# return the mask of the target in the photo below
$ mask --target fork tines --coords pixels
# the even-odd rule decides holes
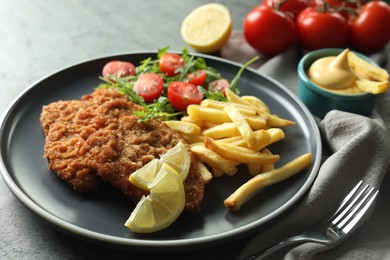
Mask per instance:
[[[374,191],[374,188],[369,185],[362,187],[363,181],[361,180],[348,195],[347,195],[330,221],[335,231],[347,233],[351,230],[362,217],[369,208],[374,201],[378,193],[378,190]]]

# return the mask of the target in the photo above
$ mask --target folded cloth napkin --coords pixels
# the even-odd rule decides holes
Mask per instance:
[[[299,202],[289,211],[273,223],[267,225],[265,229],[251,239],[239,255],[239,259],[252,254],[263,248],[289,237],[301,233],[308,226],[315,223],[327,215],[341,202],[343,197],[361,180],[380,190],[373,213],[367,221],[346,240],[339,245],[327,246],[312,243],[308,243],[281,251],[274,255],[269,259],[390,259],[390,226],[388,222],[390,215],[390,207],[388,201],[390,194],[390,94],[386,92],[378,100],[372,117],[366,117],[340,111],[330,111],[323,120],[317,119],[324,146],[323,161],[317,177],[311,187]],[[279,81],[293,92],[297,94],[297,74],[296,69],[301,54],[296,45],[285,52],[273,58],[264,58],[261,62],[254,65],[260,73],[267,75]],[[234,32],[231,39],[221,52],[222,57],[240,62],[244,62],[257,53],[246,44],[240,32]],[[379,58],[384,62],[383,55],[390,59],[390,55],[384,52]]]

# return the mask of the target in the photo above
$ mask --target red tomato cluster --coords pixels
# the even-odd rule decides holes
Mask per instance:
[[[186,63],[182,56],[174,53],[163,53],[159,60],[159,71],[143,73],[136,75],[137,68],[131,62],[123,61],[111,61],[105,64],[102,73],[103,77],[114,82],[113,77],[121,78],[126,77],[133,76],[132,90],[139,96],[143,98],[145,102],[150,103],[156,100],[162,95],[166,95],[174,109],[184,111],[191,104],[199,104],[205,96],[198,86],[202,86],[206,89],[211,89],[224,93],[225,88],[230,88],[230,83],[226,80],[221,78],[208,80],[206,70],[202,69],[192,70],[184,76],[182,80],[176,80],[177,76],[181,73],[180,68],[184,67]],[[166,92],[164,92],[164,87],[165,83],[168,87]]]
[[[350,46],[351,48],[364,53],[371,53],[379,51],[384,48],[390,40],[390,7],[385,1],[373,1],[366,3],[362,0],[264,0],[263,4],[252,9],[247,15],[244,20],[243,33],[245,38],[250,45],[264,55],[271,56],[281,53],[290,47],[297,41],[303,49],[312,50],[323,48],[342,48]]]

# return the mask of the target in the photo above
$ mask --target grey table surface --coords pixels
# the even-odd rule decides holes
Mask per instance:
[[[24,90],[38,80],[47,75],[79,62],[103,56],[140,50],[156,50],[165,46],[179,50],[186,45],[179,34],[182,20],[194,8],[210,1],[200,0],[188,0],[184,1],[174,0],[157,1],[147,0],[113,0],[109,1],[77,0],[33,0],[0,0],[0,112],[3,113],[16,97]],[[99,259],[103,258],[118,259],[151,259],[165,257],[184,259],[234,259],[244,244],[245,239],[214,247],[211,243],[210,248],[188,253],[157,255],[107,248],[77,239],[57,229],[36,215],[26,207],[15,197],[2,180],[0,180],[0,259]],[[221,2],[231,10],[235,30],[241,30],[244,15],[259,2],[254,0],[226,0]]]

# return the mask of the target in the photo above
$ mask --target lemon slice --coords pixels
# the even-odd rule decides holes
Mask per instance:
[[[164,163],[166,163],[178,172],[182,178],[183,182],[185,180],[188,174],[190,166],[191,161],[190,156],[187,149],[183,143],[179,142],[177,145],[168,151],[168,152],[161,156],[160,161]]]
[[[125,226],[138,233],[149,233],[158,231],[169,226],[177,219],[184,209],[185,203],[185,194],[184,187],[181,176],[171,167],[167,164],[163,163],[155,178],[148,186],[150,193],[148,196],[142,198],[135,208],[126,222]]]
[[[215,3],[211,3],[199,7],[193,10],[184,20],[181,27],[181,34],[184,41],[195,50],[206,53],[210,53],[218,51],[225,45],[229,38],[232,28],[232,19],[229,10],[223,5]]]
[[[148,190],[148,184],[152,182],[154,179],[161,166],[161,164],[160,160],[155,158],[141,168],[136,171],[130,175],[129,180],[132,184],[141,189]]]

